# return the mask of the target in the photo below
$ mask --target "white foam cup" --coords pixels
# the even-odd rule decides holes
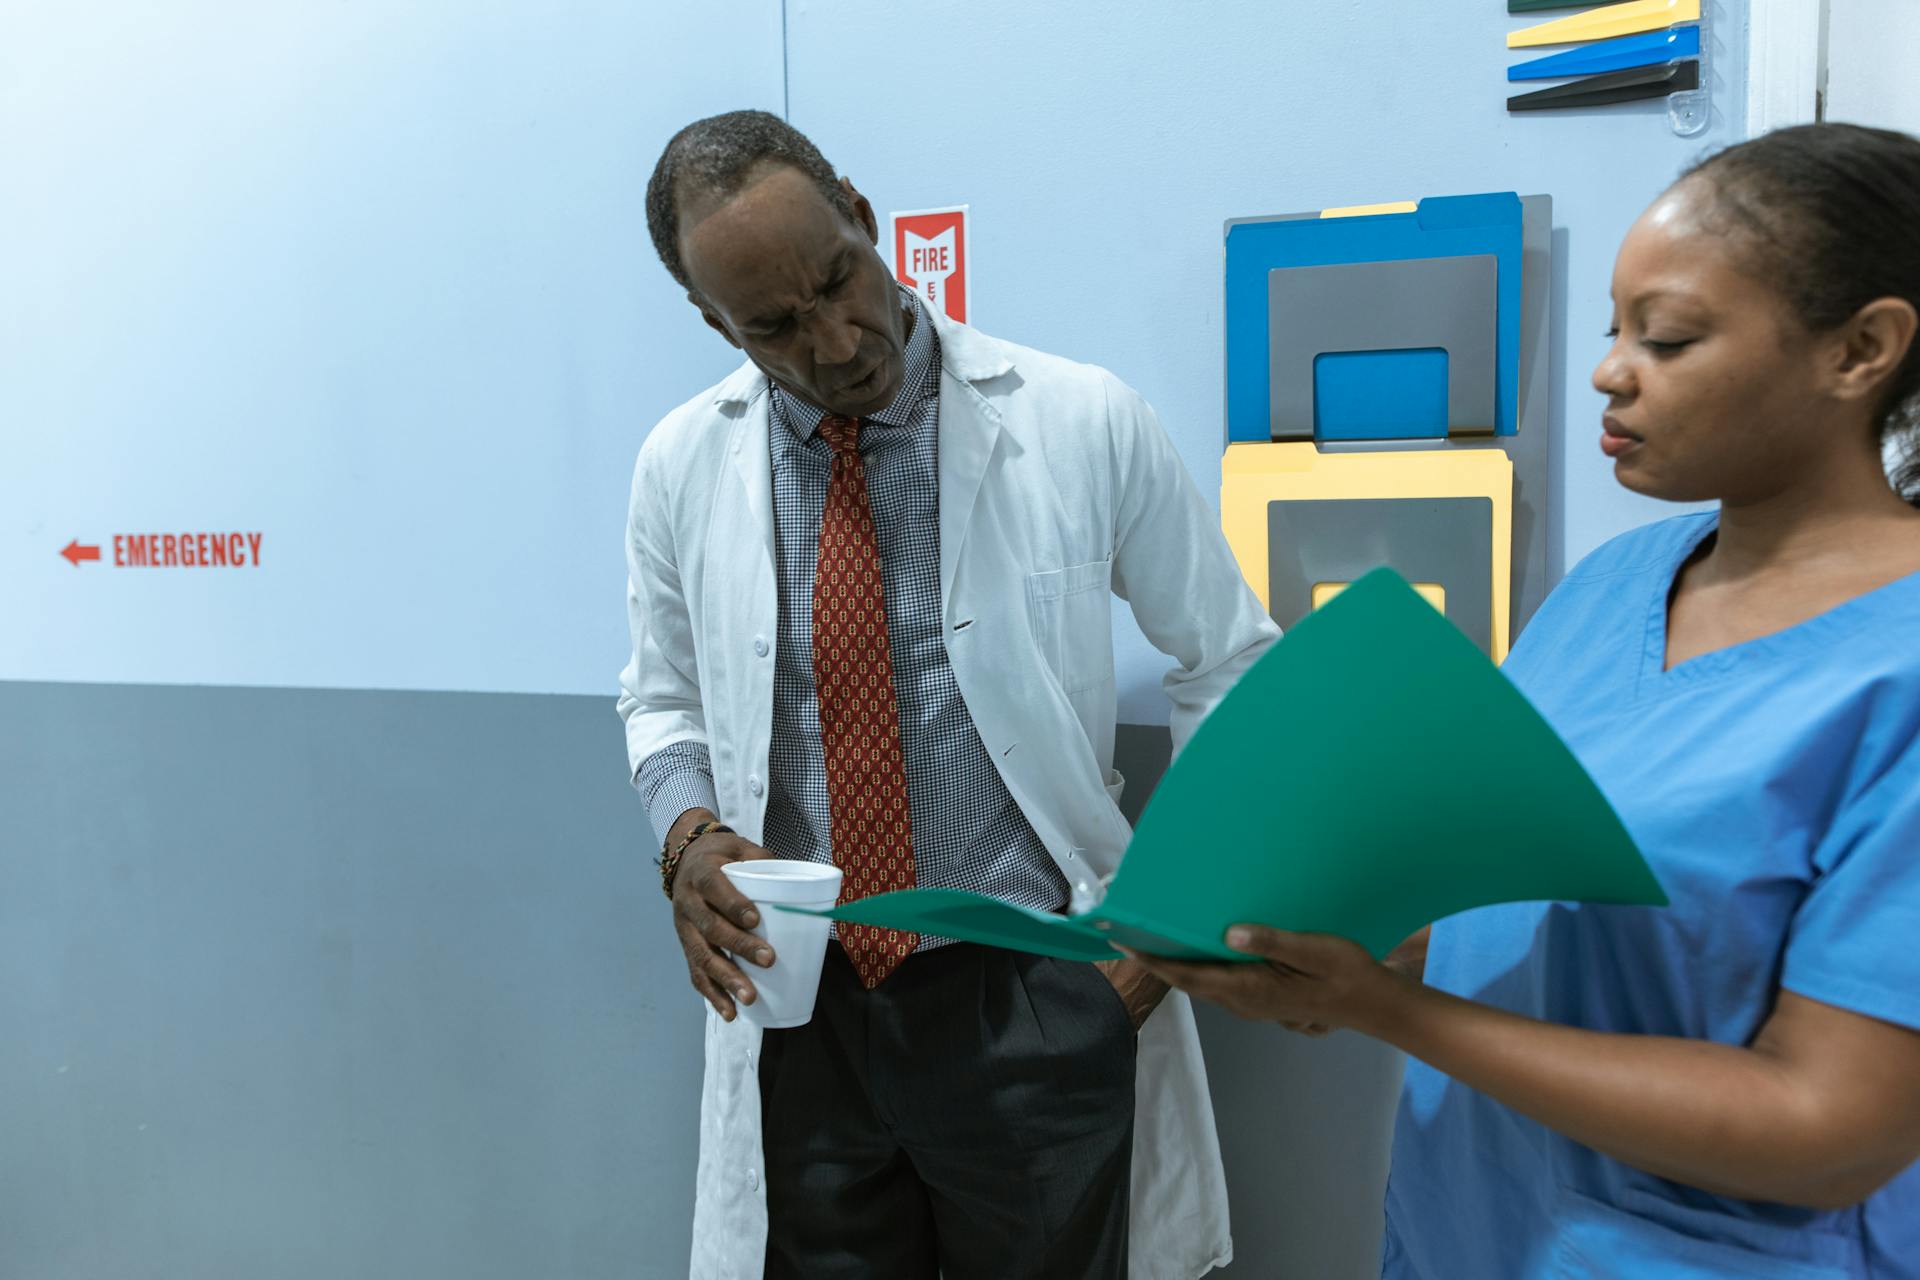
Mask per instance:
[[[760,921],[751,933],[767,940],[775,952],[775,962],[769,969],[735,958],[757,992],[754,1003],[736,1005],[742,1017],[764,1028],[775,1029],[804,1025],[811,1017],[833,923],[825,918],[778,910],[779,904],[825,911],[836,904],[843,874],[833,865],[784,859],[760,859],[725,863],[721,869],[738,891],[755,903]]]

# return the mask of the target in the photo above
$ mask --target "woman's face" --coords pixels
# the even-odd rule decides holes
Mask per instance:
[[[1593,374],[1593,386],[1608,398],[1600,444],[1625,487],[1666,500],[1748,502],[1771,496],[1787,487],[1819,458],[1831,403],[1818,392],[1819,338],[1798,321],[1781,295],[1737,256],[1721,224],[1705,217],[1715,196],[1711,183],[1691,178],[1662,196],[1633,225],[1620,249],[1613,278],[1613,345]]]

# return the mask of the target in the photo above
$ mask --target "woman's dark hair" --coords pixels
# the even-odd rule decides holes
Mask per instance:
[[[1688,170],[1681,179],[1711,183],[1717,210],[1758,276],[1775,282],[1804,323],[1817,332],[1836,328],[1869,302],[1883,297],[1901,297],[1920,309],[1920,140],[1899,132],[1844,124],[1815,124],[1782,129],[1720,151]],[[1896,457],[1892,483],[1909,500],[1920,506],[1920,338],[1916,340],[1890,382],[1879,408],[1879,431]]]

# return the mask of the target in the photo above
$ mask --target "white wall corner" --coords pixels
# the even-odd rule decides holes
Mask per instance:
[[[1817,116],[1824,38],[1824,0],[1753,0],[1748,9],[1748,77],[1746,136],[1754,137],[1779,127],[1812,122]]]

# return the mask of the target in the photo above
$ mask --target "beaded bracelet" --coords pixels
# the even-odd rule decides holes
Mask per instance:
[[[732,834],[734,830],[715,819],[699,822],[681,840],[666,847],[656,861],[661,871],[663,892],[671,900],[674,880],[681,860],[687,848],[701,836],[718,832]]]

